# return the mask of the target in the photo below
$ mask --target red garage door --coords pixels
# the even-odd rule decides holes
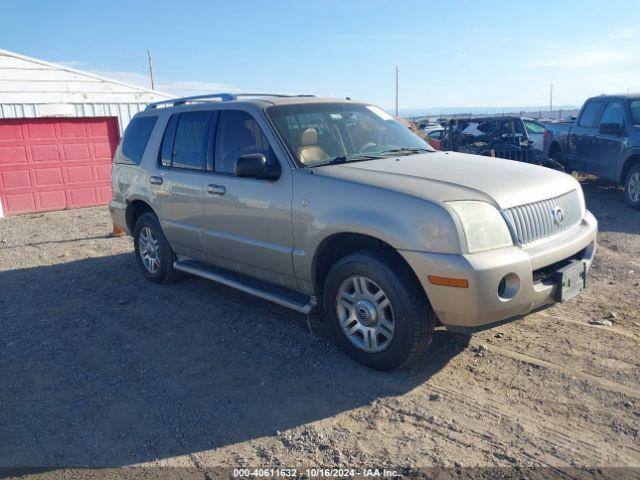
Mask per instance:
[[[119,140],[117,118],[48,118],[44,119],[22,119],[0,120],[0,198],[5,215],[100,205],[107,204],[111,196],[110,183],[111,161]]]

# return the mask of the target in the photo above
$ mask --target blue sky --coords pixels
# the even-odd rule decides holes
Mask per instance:
[[[146,47],[152,50],[158,89],[181,95],[209,91],[273,91],[317,94],[362,99],[390,108],[394,103],[394,65],[400,68],[400,108],[548,105],[549,83],[554,82],[554,104],[579,105],[589,95],[640,90],[640,2],[636,0],[566,0],[525,2],[503,1],[384,1],[380,0],[218,1],[67,1],[0,0],[0,48],[98,73],[133,83],[147,85]]]

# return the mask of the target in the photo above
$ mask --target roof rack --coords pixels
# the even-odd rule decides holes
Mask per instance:
[[[214,100],[223,101],[230,101],[238,99],[240,97],[277,97],[281,98],[300,97],[314,97],[314,95],[292,95],[284,94],[262,93],[240,93],[236,94],[230,93],[217,93],[213,94],[209,94],[176,98],[152,103],[148,104],[145,110],[157,109],[159,107],[169,107],[183,105],[189,103],[202,102]]]
[[[176,106],[185,104],[188,102],[194,102],[212,100],[216,99],[220,101],[227,101],[234,100],[236,96],[230,93],[219,93],[215,94],[210,94],[193,96],[176,98],[168,100],[151,103],[146,107],[146,110],[156,109],[161,106],[166,107]]]

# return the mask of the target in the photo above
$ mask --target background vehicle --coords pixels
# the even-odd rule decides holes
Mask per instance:
[[[348,100],[320,99],[306,96],[220,94],[176,99],[153,104],[132,119],[114,158],[110,211],[115,225],[133,234],[137,263],[147,280],[167,284],[183,272],[214,280],[307,314],[319,304],[339,345],[354,359],[375,369],[390,370],[418,360],[428,348],[437,320],[451,329],[471,331],[530,312],[534,308],[571,298],[582,291],[595,252],[596,220],[586,209],[580,185],[571,176],[522,163],[435,151],[381,108]]]
[[[576,122],[555,123],[546,125],[547,131],[544,141],[544,151],[546,156],[562,164],[566,170],[574,170],[596,175],[601,178],[624,185],[627,202],[632,208],[640,209],[640,93],[629,95],[604,95],[588,99],[583,106]]]
[[[526,130],[530,144],[532,145],[534,149],[540,152],[543,152],[544,144],[544,133],[546,128],[544,124],[537,120],[531,118],[521,117]]]
[[[534,164],[537,158],[536,152],[530,143],[527,131],[521,117],[499,116],[494,117],[468,118],[458,118],[450,120],[446,127],[443,145],[443,150],[463,152],[521,161]]]
[[[423,123],[425,122],[418,124],[418,129],[422,131],[429,131],[433,129],[441,128],[442,126],[438,123]]]
[[[437,127],[426,128],[416,133],[419,135],[419,136],[435,149],[438,150],[442,150],[442,143],[444,136],[444,128],[438,125]]]

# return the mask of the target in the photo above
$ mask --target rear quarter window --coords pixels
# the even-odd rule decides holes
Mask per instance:
[[[138,117],[131,120],[125,131],[122,143],[121,152],[123,157],[125,157],[125,163],[139,164],[142,158],[150,137],[152,131],[157,121],[157,116],[147,116],[145,117]],[[122,159],[117,158],[117,162]]]

